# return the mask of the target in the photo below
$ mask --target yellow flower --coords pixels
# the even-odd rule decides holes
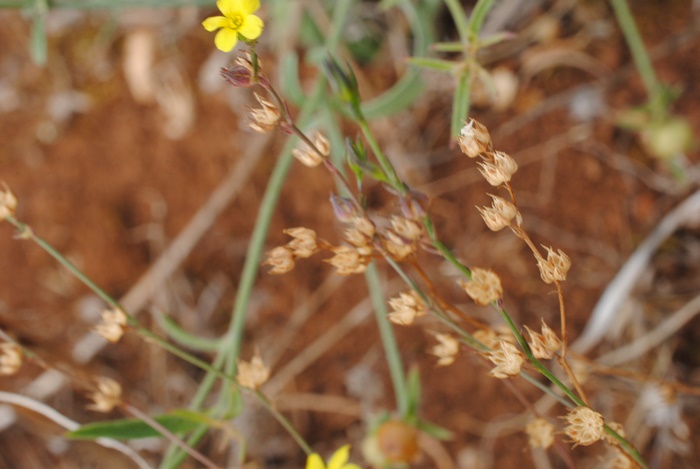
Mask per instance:
[[[352,463],[348,463],[350,445],[344,445],[333,454],[326,465],[321,457],[316,453],[309,455],[305,469],[362,469],[357,465]]]
[[[218,8],[224,16],[216,16],[205,19],[202,24],[206,30],[210,32],[219,30],[215,37],[215,44],[218,49],[224,52],[229,52],[234,48],[239,38],[239,36],[245,40],[254,40],[258,38],[262,32],[263,28],[263,21],[258,17],[252,14],[259,8],[260,4],[259,0],[218,0],[217,3]]]

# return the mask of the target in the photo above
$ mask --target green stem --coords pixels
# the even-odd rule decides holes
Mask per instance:
[[[471,91],[474,69],[477,65],[477,54],[479,46],[478,36],[486,16],[493,5],[494,0],[479,0],[475,6],[468,21],[460,4],[455,0],[445,0],[457,27],[463,47],[463,62],[457,76],[457,82],[453,102],[451,125],[451,138],[458,136],[461,127],[469,114],[471,102]]]
[[[604,426],[604,431],[617,440],[618,443],[623,449],[641,468],[646,469],[649,467],[646,462],[636,448],[633,447],[628,440],[627,440],[606,424]]]
[[[469,42],[469,22],[466,13],[458,0],[445,0],[445,4],[447,5],[460,37],[461,42],[465,45]]]
[[[407,383],[400,354],[397,343],[391,324],[388,319],[385,299],[380,286],[380,281],[376,265],[373,261],[368,267],[365,273],[366,281],[374,308],[375,315],[386,357],[395,394],[397,409],[402,417],[406,417],[408,412],[409,396]]]
[[[107,304],[114,308],[123,309],[120,304],[90,279],[79,269],[52,246],[47,242],[34,234],[30,227],[14,218],[13,216],[9,216],[5,219],[12,224],[19,231],[19,238],[28,239],[34,242],[76,277]],[[126,312],[130,325],[136,325],[138,324],[132,316]]]
[[[458,76],[453,102],[451,124],[450,134],[453,139],[458,135],[463,124],[466,120],[469,113],[471,97],[471,93],[472,73],[469,58],[463,67],[467,67]]]
[[[157,310],[153,312],[155,321],[166,334],[170,338],[175,342],[180,344],[196,352],[203,352],[212,353],[217,351],[221,346],[221,338],[210,338],[200,337],[190,333],[181,328],[174,320],[161,311]]]
[[[460,271],[466,278],[471,279],[471,270],[460,262],[452,252],[437,236],[432,219],[427,214],[423,221],[424,226],[431,242],[436,249],[442,254],[444,258]]]
[[[666,111],[662,101],[662,91],[661,86],[657,78],[649,56],[644,45],[643,40],[635,23],[632,13],[626,0],[611,0],[611,4],[631,52],[636,66],[647,91],[650,105],[655,112],[665,114]]]
[[[469,19],[469,32],[471,41],[476,42],[480,31],[486,16],[494,4],[495,0],[479,0],[475,6]]]
[[[258,391],[252,391],[256,396],[259,402],[261,402],[266,409],[288,432],[306,454],[309,455],[313,453],[312,449],[296,430],[288,419],[284,417],[281,413],[274,408],[273,404],[269,401],[265,395]]]
[[[119,303],[95,283],[51,245],[40,237],[36,236],[29,227],[12,216],[5,218],[18,229],[21,238],[23,236],[34,242],[69,271],[92,291],[113,308],[118,308],[126,315],[129,325],[133,327],[136,332],[147,340],[156,344],[156,345],[189,363],[206,371],[210,372],[223,379],[236,379],[233,375],[223,373],[223,372],[214,368],[207,363],[167,342],[149,330],[141,326],[134,316],[125,311]]]
[[[520,346],[531,363],[537,370],[565,393],[569,399],[578,406],[586,406],[586,404],[572,391],[546,368],[537,358],[535,358],[529,346],[517,327],[504,308],[500,307],[495,301],[494,306],[510,328]]]
[[[361,115],[357,122],[361,129],[367,141],[382,169],[385,175],[389,178],[389,182],[395,189],[404,194],[408,192],[407,186],[401,181],[396,172],[394,167],[379,145],[365,118]]]

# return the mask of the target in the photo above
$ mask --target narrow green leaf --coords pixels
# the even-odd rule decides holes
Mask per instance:
[[[427,69],[430,69],[439,71],[450,72],[454,69],[457,64],[455,62],[441,59],[430,58],[426,57],[409,57],[407,60],[408,63],[415,66]]]
[[[453,438],[453,433],[447,429],[443,427],[437,425],[420,419],[417,423],[417,428],[421,431],[436,438],[440,440],[449,440]]]
[[[299,60],[296,52],[291,51],[283,57],[281,65],[282,75],[285,78],[281,82],[282,93],[293,103],[297,106],[301,105],[306,97],[299,79]]]
[[[126,440],[150,437],[160,437],[160,433],[141,420],[135,419],[121,419],[87,424],[74,431],[68,432],[66,437],[76,439],[94,439],[103,437]],[[194,430],[199,425],[212,426],[213,420],[201,413],[182,409],[166,414],[154,417],[158,423],[174,433],[180,433]]]
[[[471,15],[468,21],[469,25],[469,28],[472,38],[478,37],[479,32],[488,12],[489,12],[495,1],[496,0],[478,0],[472,11]]]
[[[412,367],[409,373],[407,381],[408,395],[408,401],[407,412],[405,416],[403,416],[406,421],[411,423],[416,422],[420,405],[422,391],[421,386],[419,369],[416,367]]]
[[[182,345],[187,347],[192,350],[203,352],[216,352],[219,348],[221,343],[221,339],[207,338],[201,337],[191,334],[183,329],[173,321],[170,317],[159,311],[155,311],[154,317],[159,326],[163,329],[170,338]]]
[[[517,37],[517,34],[509,31],[505,31],[501,32],[498,32],[479,40],[479,48],[491,46],[507,40],[511,40]]]
[[[423,84],[418,70],[410,68],[394,86],[379,96],[369,101],[362,103],[362,112],[365,118],[370,120],[380,117],[391,115],[408,108],[421,94],[423,90]],[[412,53],[415,58],[425,55],[429,44],[433,41],[433,23],[437,9],[433,8],[428,2],[422,2],[415,6],[412,2],[401,2],[399,6],[411,25],[411,30],[414,36],[414,47]]]
[[[46,16],[48,8],[45,1],[37,1],[34,6],[33,17],[33,22],[31,31],[30,46],[31,57],[35,64],[42,66],[46,64],[47,58],[47,40],[45,24],[46,22]]]
[[[458,136],[460,129],[467,117],[470,106],[472,73],[468,72],[458,78],[457,84],[453,100],[453,105],[451,127],[451,138],[455,138]]]
[[[439,43],[431,44],[430,49],[432,50],[442,52],[463,52],[465,49],[465,45],[460,42],[443,42]]]

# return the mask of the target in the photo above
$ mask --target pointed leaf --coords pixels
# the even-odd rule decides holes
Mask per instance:
[[[92,423],[83,425],[78,429],[67,433],[67,437],[77,439],[94,439],[104,437],[119,439],[131,439],[151,437],[161,437],[160,433],[141,420],[135,419],[121,419]],[[203,414],[183,409],[174,411],[170,413],[154,417],[158,423],[174,433],[179,433],[192,431],[202,424],[212,426],[213,420]]]
[[[423,68],[446,72],[452,72],[457,65],[455,62],[441,59],[430,58],[426,57],[411,57],[406,60],[409,64]]]
[[[440,52],[463,52],[465,49],[465,45],[460,42],[439,42],[431,45],[429,49]]]
[[[453,433],[445,428],[429,422],[423,420],[419,420],[416,426],[419,430],[440,440],[449,440],[453,438]]]
[[[418,410],[420,406],[421,395],[422,391],[421,387],[419,371],[417,367],[412,367],[409,373],[407,381],[408,395],[408,404],[404,420],[410,423],[417,421]]]

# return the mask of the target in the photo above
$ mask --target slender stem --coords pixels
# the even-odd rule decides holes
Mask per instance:
[[[456,27],[462,43],[467,44],[469,37],[469,22],[466,13],[458,0],[444,0],[449,10]]]
[[[529,346],[520,332],[504,308],[494,302],[494,306],[510,328],[518,343],[533,366],[548,379],[567,395],[572,402],[579,406],[585,406],[586,404],[551,372],[536,358],[534,356]]]
[[[176,346],[166,341],[151,331],[139,325],[138,321],[132,316],[125,312],[133,329],[146,340],[153,343],[185,361],[206,371],[213,376],[221,378],[229,382],[235,381],[234,370],[225,372],[190,354],[180,349]],[[74,275],[109,304],[124,311],[116,300],[109,295],[93,282],[74,265],[48,243],[35,235],[27,225],[18,221],[12,216],[6,217],[19,231],[21,236],[33,241],[63,265]],[[217,466],[147,415],[132,406],[125,404],[126,410],[157,430],[182,449],[207,467],[217,468]],[[298,433],[285,418],[270,406],[269,401],[262,393],[256,391],[255,396],[260,399],[264,406],[274,414],[276,419],[287,429],[296,441],[303,443],[302,447],[306,452],[309,448]],[[32,353],[35,360],[40,358]]]
[[[487,325],[471,317],[453,305],[441,298],[436,289],[431,279],[417,261],[413,260],[414,261],[409,261],[412,267],[419,275],[429,291],[430,296],[438,303],[441,308],[451,313],[455,316],[477,328],[482,329],[486,329]]]
[[[256,391],[251,390],[252,393],[255,394],[259,402],[261,402],[266,409],[288,432],[306,454],[309,455],[313,453],[312,449],[296,430],[288,419],[281,414],[272,404],[266,396],[259,391],[255,390]]]
[[[450,135],[453,138],[459,135],[460,128],[467,117],[470,109],[472,76],[469,60],[464,66],[463,70],[458,78],[454,96],[453,103]]]
[[[361,129],[368,143],[381,167],[385,174],[389,179],[389,183],[398,191],[402,194],[408,193],[408,188],[398,176],[393,165],[391,163],[379,145],[366,120],[362,116],[357,122]]]
[[[69,271],[107,304],[115,308],[123,309],[119,303],[96,284],[79,269],[52,246],[47,242],[34,234],[33,230],[27,225],[21,222],[12,216],[7,216],[6,219],[18,230],[20,239],[27,239],[34,242]],[[132,316],[125,312],[131,325],[137,325],[136,321]]]
[[[165,340],[149,330],[141,326],[139,326],[134,329],[139,335],[143,336],[145,340],[152,343],[191,364],[205,371],[212,373],[222,379],[230,382],[235,380],[235,376],[232,374],[228,374],[200,359],[186,352]]]
[[[636,66],[649,96],[649,102],[655,112],[665,114],[666,111],[661,100],[662,98],[661,86],[657,78],[649,56],[644,45],[644,43],[635,23],[632,13],[626,0],[611,0],[611,4],[631,52]]]
[[[469,19],[469,32],[471,36],[471,40],[475,43],[486,16],[496,0],[478,0]]]
[[[562,359],[566,357],[568,340],[567,335],[566,316],[565,305],[564,300],[563,289],[560,281],[554,281],[555,285],[557,289],[557,293],[559,301],[561,331],[562,350],[561,355]]]
[[[629,441],[620,435],[613,429],[606,424],[604,426],[604,431],[617,440],[618,443],[623,449],[640,467],[644,469],[648,469],[649,467],[646,462],[635,447],[631,445]]]
[[[141,326],[133,315],[124,310],[118,302],[95,283],[51,245],[40,237],[36,236],[29,226],[19,221],[12,216],[8,216],[7,220],[17,228],[20,233],[20,237],[28,239],[34,242],[50,255],[73,274],[77,278],[108,304],[115,308],[119,308],[126,315],[130,326],[132,326],[136,332],[147,340],[153,343],[193,365],[210,372],[214,373],[219,377],[225,379],[234,379],[233,375],[228,375],[214,368],[207,363],[169,343],[158,336],[151,331]]]
[[[463,274],[467,278],[471,279],[471,270],[460,262],[447,246],[438,238],[431,218],[427,214],[423,221],[424,226],[431,242],[443,256],[447,260]]]
[[[385,299],[380,286],[380,281],[376,265],[373,261],[365,271],[365,276],[371,298],[374,308],[375,315],[386,357],[395,394],[397,408],[401,416],[406,418],[409,407],[409,395],[406,378],[403,370],[403,366],[395,336],[391,325],[387,317],[387,312],[385,303]]]

